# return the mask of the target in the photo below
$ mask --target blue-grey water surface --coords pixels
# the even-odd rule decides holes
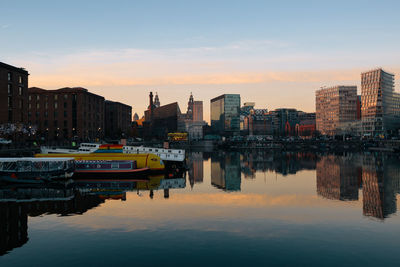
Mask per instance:
[[[397,202],[400,189],[400,155],[371,154],[355,154],[325,155],[309,153],[253,152],[190,153],[188,160],[189,170],[182,175],[168,176],[154,175],[143,181],[83,181],[50,186],[4,185],[0,186],[0,266],[207,266],[265,266],[269,265],[296,266],[394,266],[400,263],[400,221],[397,215]]]

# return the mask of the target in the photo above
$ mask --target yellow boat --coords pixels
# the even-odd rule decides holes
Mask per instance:
[[[137,168],[144,168],[148,167],[151,171],[164,170],[165,166],[163,162],[160,157],[154,154],[134,154],[112,153],[87,153],[59,154],[36,154],[35,157],[42,158],[66,157],[73,158],[76,160],[134,160],[137,164]]]

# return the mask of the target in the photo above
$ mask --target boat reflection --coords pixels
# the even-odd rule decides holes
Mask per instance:
[[[0,187],[0,256],[17,247],[20,247],[28,241],[28,216],[33,217],[44,215],[55,214],[62,216],[66,216],[78,214],[82,214],[104,202],[104,200],[95,195],[75,190],[69,183],[48,186],[40,185],[10,185]]]
[[[45,184],[22,184],[0,185],[0,256],[14,249],[23,245],[29,240],[28,235],[28,217],[33,217],[54,214],[61,216],[67,216],[79,214],[83,214],[89,210],[98,206],[108,200],[118,200],[125,201],[127,197],[126,194],[129,191],[136,191],[139,196],[144,191],[148,191],[152,199],[155,191],[159,190],[164,192],[164,197],[169,199],[170,189],[186,188],[186,177],[175,177],[180,174],[179,172],[174,175],[168,174],[155,175],[137,180],[97,179],[69,181],[61,183]]]

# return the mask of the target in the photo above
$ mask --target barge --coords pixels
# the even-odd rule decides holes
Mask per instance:
[[[142,168],[137,168],[136,161],[130,160],[75,160],[75,172],[73,178],[77,179],[82,178],[89,179],[87,178],[108,179],[110,178],[129,179],[137,176],[149,174],[150,168],[146,167]]]
[[[75,167],[74,159],[70,157],[66,158],[62,156],[57,158],[0,158],[0,180],[5,182],[22,183],[40,183],[57,179],[66,179],[72,177]]]

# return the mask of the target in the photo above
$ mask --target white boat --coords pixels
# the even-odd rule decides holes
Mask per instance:
[[[139,147],[133,146],[123,146],[122,153],[131,154],[149,154],[147,153],[155,154],[161,158],[161,160],[166,161],[183,162],[185,159],[185,150],[179,149],[169,149],[148,147],[138,146]],[[60,154],[64,153],[66,154],[89,153],[93,153],[100,148],[101,144],[91,143],[81,143],[78,149],[69,149],[46,147],[41,147],[41,154],[49,154],[56,153]]]
[[[24,183],[49,181],[53,179],[61,178],[63,179],[72,177],[75,169],[75,162],[74,158],[32,158],[0,158],[0,180],[8,182],[24,182]]]
[[[139,146],[141,147],[129,146],[124,146],[123,149],[123,153],[140,154],[150,153],[155,154],[160,157],[163,161],[172,161],[183,162],[185,159],[185,150],[177,149],[171,149],[157,148],[145,147]]]

